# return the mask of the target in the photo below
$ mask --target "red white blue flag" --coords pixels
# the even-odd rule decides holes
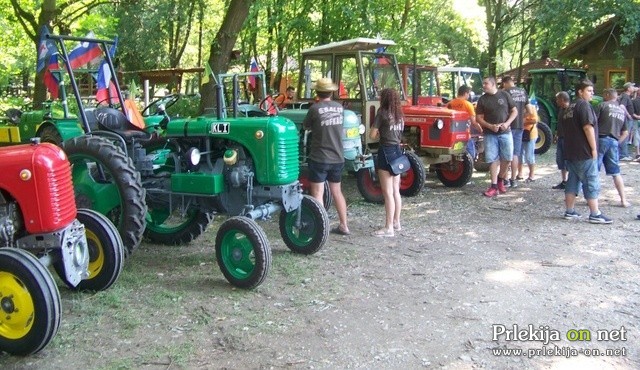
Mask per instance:
[[[72,69],[74,69],[87,64],[93,60],[102,56],[102,51],[99,44],[90,42],[80,42],[69,54],[69,64]],[[96,38],[92,31],[85,38]]]
[[[59,68],[58,62],[57,53],[50,56],[49,63],[45,69],[43,77],[44,83],[47,89],[50,93],[52,99],[57,99],[59,96],[59,80],[57,76],[51,71],[57,71]]]
[[[109,66],[105,58],[102,62],[99,67],[96,80],[97,84],[96,101],[107,101],[111,103],[115,103],[119,102],[117,90],[113,81],[114,76],[112,76]],[[118,40],[116,36],[115,42],[109,50],[109,54],[112,59],[115,54]]]
[[[257,86],[256,84],[256,80],[255,76],[249,76],[248,78],[248,82],[250,90],[255,90]],[[254,57],[252,60],[250,66],[250,72],[258,72],[259,70],[258,65]]]
[[[42,26],[40,33],[40,39],[38,47],[37,69],[37,73],[40,73],[48,64],[51,56],[58,52],[55,42],[47,37],[50,33],[50,32],[47,26]]]

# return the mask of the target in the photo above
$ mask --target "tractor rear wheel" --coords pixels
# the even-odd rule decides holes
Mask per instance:
[[[80,136],[65,141],[62,145],[72,165],[72,174],[77,207],[93,209],[103,214],[115,225],[119,232],[125,247],[125,256],[129,256],[140,243],[145,227],[145,216],[147,209],[145,202],[145,191],[141,184],[140,176],[130,158],[125,155],[121,149],[105,138],[88,136]]]
[[[250,218],[239,216],[228,218],[218,229],[215,242],[216,260],[225,278],[233,285],[240,288],[251,289],[260,285],[266,277],[271,265],[271,249],[266,235],[260,226]]]
[[[51,341],[58,331],[61,315],[61,304],[59,292],[52,276],[36,257],[21,249],[13,248],[0,248],[0,350],[15,355],[26,356],[40,351]]]
[[[328,238],[329,230],[329,222],[327,214],[322,205],[314,198],[308,195],[304,195],[301,204],[300,227],[296,227],[296,222],[298,214],[298,209],[289,212],[281,211],[279,218],[279,227],[281,235],[288,248],[297,253],[309,255],[317,252],[324,246]]]
[[[368,168],[362,168],[356,172],[356,179],[357,187],[360,193],[367,202],[376,203],[380,204],[384,202],[382,192],[376,171],[374,167],[370,167]]]
[[[62,146],[62,137],[57,129],[53,125],[49,124],[47,126],[41,127],[38,134],[37,134],[40,138],[41,142],[46,142],[51,143],[58,146]]]
[[[172,212],[167,204],[166,208],[150,206],[147,215],[147,225],[145,235],[151,242],[167,245],[184,245],[194,240],[204,232],[213,218],[212,214],[204,212],[197,208],[189,208],[183,213],[181,209],[177,209]]]
[[[58,260],[54,265],[55,270],[68,287],[75,290],[81,290],[100,291],[105,290],[115,283],[122,271],[124,264],[124,247],[118,231],[108,218],[103,215],[95,211],[87,209],[78,209],[77,216],[78,221],[84,224],[87,243],[89,251],[89,277],[83,280],[75,287],[66,280],[63,262]]]
[[[462,187],[470,181],[473,171],[473,161],[470,155],[467,152],[462,158],[462,160],[457,160],[452,158],[450,162],[438,164],[436,170],[436,174],[439,180],[447,187]]]

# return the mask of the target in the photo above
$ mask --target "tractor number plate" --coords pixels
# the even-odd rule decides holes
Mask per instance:
[[[464,142],[459,141],[454,144],[454,148],[452,149],[457,150],[462,150],[464,148],[465,144]]]
[[[213,134],[229,134],[229,125],[231,125],[227,122],[222,122],[224,123],[212,123],[210,133]]]

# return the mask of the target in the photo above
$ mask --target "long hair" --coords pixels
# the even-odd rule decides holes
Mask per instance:
[[[386,88],[381,91],[380,96],[380,110],[387,113],[397,122],[403,121],[404,116],[402,110],[400,98],[398,91],[392,88]]]

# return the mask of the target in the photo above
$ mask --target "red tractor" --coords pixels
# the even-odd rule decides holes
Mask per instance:
[[[357,38],[314,47],[302,51],[301,75],[299,81],[299,95],[302,101],[313,101],[312,82],[321,77],[331,77],[339,86],[339,91],[335,92],[334,100],[341,102],[344,107],[353,111],[360,115],[366,131],[363,137],[365,153],[377,154],[378,142],[370,139],[368,133],[380,104],[379,93],[383,88],[394,88],[400,92],[404,101],[405,127],[404,137],[411,164],[411,170],[404,174],[401,180],[401,194],[409,196],[417,194],[424,186],[424,164],[429,165],[429,170],[435,172],[445,186],[461,186],[469,182],[473,169],[473,162],[466,152],[465,147],[469,137],[469,117],[467,113],[454,111],[441,107],[412,105],[408,103],[395,55],[384,51],[389,46],[395,45],[394,41],[377,39]],[[382,195],[374,167],[360,169],[356,174],[359,192],[369,201],[382,202]]]
[[[0,213],[0,350],[15,355],[28,355],[39,351],[45,347],[55,335],[60,324],[61,306],[59,291],[47,267],[52,266],[65,284],[75,290],[103,290],[111,286],[117,279],[122,271],[124,255],[124,246],[116,228],[105,216],[90,210],[76,209],[71,174],[72,170],[65,153],[54,144],[34,142],[0,149]]]

